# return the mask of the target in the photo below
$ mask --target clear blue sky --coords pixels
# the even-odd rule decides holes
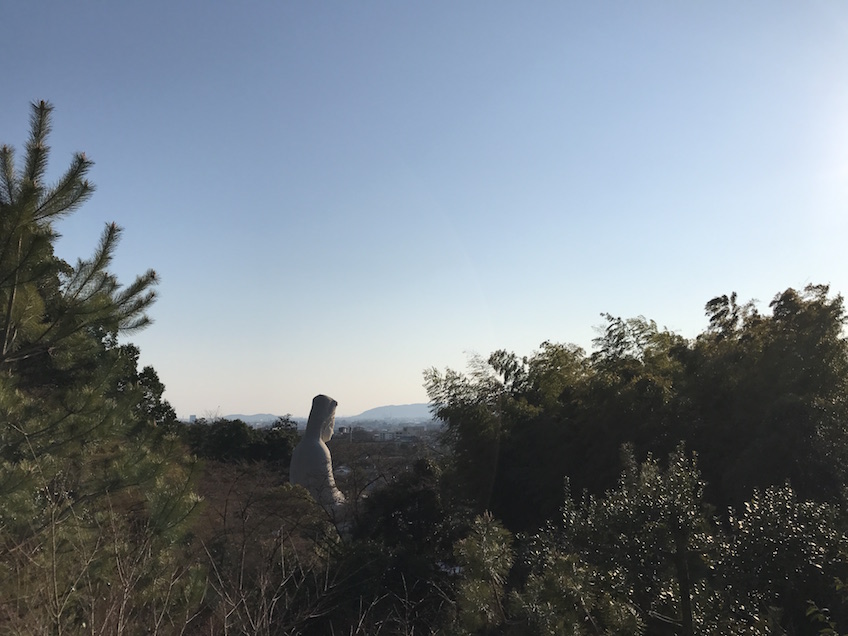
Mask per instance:
[[[80,149],[97,162],[91,177],[99,189],[90,202],[60,226],[59,254],[71,262],[92,252],[104,223],[113,220],[126,229],[114,269],[125,283],[150,267],[162,276],[152,328],[131,337],[167,386],[166,395],[180,416],[259,412],[307,414],[313,395],[323,391],[338,400],[340,414],[355,414],[373,406],[427,401],[421,371],[429,366],[464,368],[470,351],[485,355],[500,347],[529,355],[545,339],[589,347],[602,311],[625,317],[643,315],[688,337],[705,328],[704,302],[724,292],[768,302],[781,289],[828,282],[836,293],[848,293],[848,6],[841,2],[305,2],[3,2],[0,12],[0,142],[23,147],[31,100],[48,99],[55,105],[52,168],[56,175]]]

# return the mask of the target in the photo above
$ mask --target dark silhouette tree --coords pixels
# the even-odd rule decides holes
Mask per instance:
[[[533,529],[557,512],[564,478],[568,477],[573,493],[600,494],[616,485],[620,446],[629,444],[639,462],[650,454],[665,458],[681,441],[698,454],[706,484],[705,499],[720,510],[747,501],[755,490],[789,482],[801,498],[840,502],[848,479],[848,344],[843,334],[845,315],[841,296],[831,297],[827,286],[809,286],[800,292],[790,289],[774,297],[769,315],[759,313],[752,302],[740,306],[735,295],[718,297],[707,303],[708,329],[690,341],[643,318],[625,320],[608,316],[590,357],[575,347],[544,343],[539,351],[525,359],[501,350],[486,360],[475,359],[469,373],[427,371],[426,386],[436,415],[445,422],[444,440],[454,458],[448,471],[480,511],[491,510],[512,531]]]

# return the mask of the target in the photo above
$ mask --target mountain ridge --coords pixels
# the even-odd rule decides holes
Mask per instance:
[[[422,420],[429,420],[433,419],[428,403],[413,403],[415,404],[393,405],[381,406],[366,410],[358,415],[339,419],[360,420],[390,420],[399,419]]]
[[[337,416],[337,420],[397,420],[428,421],[433,419],[428,403],[415,403],[413,404],[389,405],[380,406],[369,409],[357,415]],[[231,414],[223,416],[222,419],[231,420],[237,419],[249,424],[271,422],[281,416],[267,413],[260,413],[256,414]],[[295,416],[291,419],[298,421],[307,419],[305,417]]]

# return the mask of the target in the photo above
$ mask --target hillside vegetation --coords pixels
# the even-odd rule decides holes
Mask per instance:
[[[72,265],[54,256],[55,224],[80,206],[94,190],[85,177],[92,163],[80,153],[54,185],[45,184],[51,105],[41,102],[32,105],[31,134],[20,160],[8,146],[0,148],[0,632],[11,634],[681,634],[837,634],[848,625],[842,582],[848,580],[846,497],[848,457],[848,355],[843,298],[820,284],[779,292],[765,310],[729,294],[706,303],[706,330],[689,340],[644,319],[608,317],[592,352],[548,341],[527,357],[503,350],[473,361],[466,371],[429,369],[424,376],[433,412],[445,423],[439,447],[368,440],[329,444],[349,506],[345,519],[325,513],[302,488],[288,485],[287,469],[298,431],[287,418],[259,431],[240,421],[178,422],[153,367],[138,368],[139,350],[122,339],[147,325],[157,276],[150,270],[123,287],[108,270],[121,230],[107,224],[93,256]]]

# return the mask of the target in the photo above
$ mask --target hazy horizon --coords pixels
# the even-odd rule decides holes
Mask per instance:
[[[277,417],[288,415],[297,419],[307,419],[309,414],[308,410],[304,413],[277,413],[255,412],[246,412],[222,414],[208,413],[206,415],[190,414],[199,417],[215,418],[218,417],[231,418],[264,416]],[[421,403],[403,404],[394,404],[376,405],[354,413],[350,413],[342,411],[336,413],[336,419],[350,419],[358,417],[370,411],[385,408],[397,408],[421,406],[430,404],[427,402],[419,402]]]
[[[114,221],[126,229],[113,268],[124,284],[151,267],[162,277],[151,328],[123,339],[141,347],[141,365],[154,365],[180,418],[207,413],[307,413],[313,396],[324,392],[338,400],[340,413],[359,413],[377,405],[427,402],[421,374],[428,367],[465,369],[468,355],[504,348],[528,356],[546,339],[589,347],[602,311],[624,317],[643,315],[690,338],[705,327],[704,303],[730,291],[767,304],[778,291],[811,283],[829,283],[834,292],[848,292],[848,251],[844,250],[848,185],[848,5],[822,2],[604,3],[277,3],[66,3],[53,1],[4,5],[4,89],[0,96],[0,142],[24,151],[31,100],[47,99],[55,105],[49,174],[56,178],[79,149],[96,161],[90,177],[98,188],[90,202],[55,228],[63,235],[56,253],[70,262],[92,254],[104,223]]]

